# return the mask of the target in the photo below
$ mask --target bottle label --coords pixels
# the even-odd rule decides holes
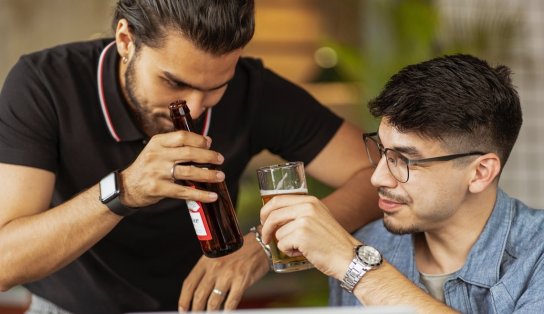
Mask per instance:
[[[211,240],[212,238],[208,224],[205,216],[203,210],[202,205],[199,201],[186,200],[186,202],[195,231],[199,240]]]

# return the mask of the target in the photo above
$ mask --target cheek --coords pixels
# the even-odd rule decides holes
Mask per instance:
[[[445,172],[440,174],[440,172],[431,176],[422,176],[417,179],[418,185],[407,187],[407,191],[412,199],[413,203],[413,208],[417,215],[421,217],[444,210],[448,211],[452,208],[457,207],[463,199],[465,195],[460,178],[451,177]]]
[[[145,71],[137,71],[135,76],[137,77],[133,81],[133,91],[140,99],[153,100],[155,97],[155,95],[160,95],[158,89],[158,85],[150,76],[145,74]]]
[[[203,100],[203,106],[206,107],[206,108],[215,106],[221,99],[223,96],[226,90],[227,89],[222,89],[217,91],[216,91],[206,94],[204,99]]]

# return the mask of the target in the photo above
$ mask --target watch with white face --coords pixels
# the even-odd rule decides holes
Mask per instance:
[[[350,264],[346,273],[341,283],[341,287],[348,291],[351,294],[357,284],[366,273],[371,270],[378,268],[381,264],[383,260],[381,253],[373,247],[365,245],[360,245],[354,248],[355,257]]]
[[[105,205],[114,213],[120,216],[127,216],[132,214],[136,212],[138,208],[132,208],[124,206],[121,202],[119,198],[120,195],[119,172],[116,170],[106,176],[101,180],[99,184],[100,190],[100,194],[99,198],[101,202]]]

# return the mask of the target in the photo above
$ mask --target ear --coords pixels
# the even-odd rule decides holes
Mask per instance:
[[[489,153],[480,157],[474,161],[476,164],[474,169],[473,176],[469,183],[469,191],[472,193],[478,193],[483,191],[489,187],[497,179],[501,169],[500,158],[494,153]]]
[[[130,30],[128,21],[125,19],[120,19],[118,22],[115,35],[116,44],[119,55],[123,58],[129,59],[134,49],[134,45],[133,36]]]

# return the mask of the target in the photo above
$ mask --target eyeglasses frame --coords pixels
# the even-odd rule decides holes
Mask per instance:
[[[373,132],[369,133],[362,133],[363,140],[365,144],[365,148],[370,162],[375,166],[377,166],[379,162],[387,153],[387,151],[391,151],[396,153],[402,160],[406,164],[407,170],[407,179],[404,181],[399,180],[392,172],[388,162],[386,161],[387,166],[390,173],[398,182],[403,183],[409,182],[410,174],[409,167],[414,165],[418,165],[427,163],[431,162],[448,161],[463,157],[479,155],[485,155],[486,153],[479,151],[474,151],[466,153],[462,153],[419,159],[410,159],[405,156],[401,153],[393,149],[389,148],[385,148],[379,141],[378,136],[378,132]],[[367,144],[367,138],[373,141],[377,144],[378,149],[380,153],[380,160],[375,161],[371,158],[369,150]],[[376,164],[374,165],[374,161]]]

